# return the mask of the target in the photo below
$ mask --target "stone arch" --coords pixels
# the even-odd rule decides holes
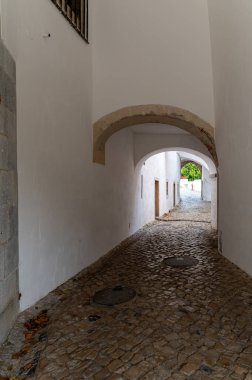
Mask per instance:
[[[208,156],[200,151],[195,150],[190,148],[186,148],[179,146],[175,146],[167,148],[161,147],[163,148],[151,150],[143,155],[139,156],[137,161],[135,163],[135,169],[137,174],[139,176],[142,165],[151,157],[157,154],[165,152],[176,152],[183,155],[195,156],[188,158],[188,162],[192,162],[197,165],[201,166],[202,169],[203,165],[209,172],[209,177],[212,183],[212,189],[211,194],[212,192],[211,215],[211,224],[214,229],[218,230],[218,173],[218,169],[213,159]]]
[[[173,146],[173,147],[157,149],[149,151],[149,152],[142,156],[138,158],[137,162],[135,164],[135,168],[136,170],[140,170],[145,161],[152,156],[158,154],[158,153],[174,151],[180,152],[196,156],[197,157],[202,161],[202,165],[204,165],[211,174],[214,175],[217,173],[217,169],[213,159],[212,159],[201,152],[189,148],[185,148],[180,146]]]
[[[162,105],[149,104],[151,105],[141,105],[124,107],[101,118],[93,124],[93,162],[105,165],[105,146],[108,139],[115,133],[122,129],[135,125],[153,123],[174,126],[184,130],[190,133],[201,141],[205,146],[211,155],[217,167],[218,163],[214,138],[214,128],[208,123],[191,112],[178,107]]]

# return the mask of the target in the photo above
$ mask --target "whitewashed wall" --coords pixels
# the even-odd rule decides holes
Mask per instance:
[[[166,161],[166,157],[165,153],[160,153],[146,160],[140,172],[140,176],[138,182],[138,190],[137,195],[138,199],[138,203],[141,209],[140,210],[139,216],[143,225],[155,219],[155,179],[159,181],[159,215],[164,214],[168,209],[168,205],[166,197],[166,180],[167,174]],[[141,174],[143,177],[143,197],[141,200]]]
[[[209,177],[209,170],[207,170],[203,165],[202,168],[202,182],[203,180],[202,192],[203,200],[207,201],[211,201],[211,190],[212,192],[211,185],[211,180]]]
[[[105,113],[130,104],[153,103],[171,104],[189,109],[209,121],[213,121],[212,83],[206,1],[192,0],[189,6],[187,0],[159,0],[155,8],[152,1],[91,1],[91,45],[86,45],[49,0],[2,0],[2,35],[5,43],[17,62],[17,119],[18,143],[19,217],[19,234],[21,310],[29,306],[60,284],[97,259],[141,226],[135,206],[135,196],[138,184],[134,165],[132,132],[125,130],[114,135],[107,144],[107,158],[105,167],[92,163],[92,121]],[[51,38],[42,37],[50,32]]]
[[[214,120],[212,74],[208,13],[206,0],[148,0],[92,0],[93,16],[91,20],[92,32],[91,40],[93,47],[93,72],[94,76],[93,89],[93,119],[95,120],[104,115],[125,106],[150,103],[172,105],[188,109],[213,124]]]
[[[175,152],[166,152],[167,177],[169,189],[168,190],[168,210],[169,210],[173,209],[174,205],[173,204],[173,185],[175,182],[175,201],[176,205],[179,203],[180,199],[179,190],[180,192],[180,179],[181,175],[180,172],[181,168],[180,159],[179,155]]]
[[[90,242],[88,223],[91,213],[87,206],[92,203],[92,178],[89,174],[92,150],[91,111],[91,49],[74,31],[50,1],[38,1],[30,0],[16,1],[2,0],[2,28],[4,41],[16,59],[17,77],[17,108],[19,207],[19,271],[21,299],[21,309],[26,308],[93,260],[88,257]],[[51,38],[43,38],[44,33],[51,33]]]
[[[176,204],[178,204],[180,200],[178,193],[179,188],[180,170],[180,160],[178,154],[175,152],[164,152],[155,155],[146,160],[141,168],[140,173],[136,171],[137,181],[137,189],[135,201],[135,216],[138,225],[144,225],[154,220],[155,218],[155,179],[159,181],[159,215],[161,216],[165,213],[173,209],[173,183],[176,183],[176,190],[175,194]],[[166,194],[166,183],[168,180],[168,197]],[[142,197],[141,195],[141,181],[143,181],[143,186]],[[143,180],[140,179],[142,175]]]
[[[180,186],[186,189],[194,191],[201,193],[202,191],[202,181],[200,180],[189,181],[186,179],[181,179],[180,182]]]
[[[219,202],[218,185],[218,181],[217,177],[211,177],[211,219],[212,227],[217,230],[218,228],[219,230],[219,219],[218,221],[220,211],[219,206]]]
[[[251,18],[252,14],[252,2],[248,0],[209,0],[209,9],[213,59],[214,86],[216,115],[216,131],[217,151],[220,163],[219,172],[219,227],[222,234],[222,240],[223,254],[247,272],[252,275],[252,260],[251,249],[252,243],[251,224],[252,216],[251,197],[252,179],[251,175],[252,149],[252,115],[251,111],[252,95],[252,26]]]

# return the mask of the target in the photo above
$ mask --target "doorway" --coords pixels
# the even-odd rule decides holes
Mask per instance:
[[[158,217],[159,215],[159,180],[155,180],[155,217]]]

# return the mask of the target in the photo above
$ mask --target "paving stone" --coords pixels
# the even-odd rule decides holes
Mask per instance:
[[[114,374],[106,378],[106,380],[125,380],[125,378],[117,374]]]
[[[112,361],[109,365],[108,368],[109,368],[111,372],[115,371],[121,367],[122,367],[123,364],[121,360],[115,359],[117,360]]]
[[[95,375],[94,376],[94,380],[103,380],[109,377],[110,375],[110,371],[109,373],[108,369],[104,368]]]
[[[130,367],[125,373],[124,371],[124,376],[128,379],[133,380],[138,379],[142,374],[143,376],[143,373],[140,368],[136,366],[134,366]]]
[[[36,351],[42,351],[34,380],[76,380],[85,379],[128,380],[132,379],[159,380],[210,379],[251,380],[250,372],[252,357],[252,279],[219,254],[212,244],[212,240],[215,234],[210,225],[210,206],[208,202],[189,200],[176,208],[170,219],[150,224],[115,249],[97,270],[84,271],[58,288],[30,309],[20,314],[7,343],[0,349],[1,375],[13,376],[20,366],[30,361],[30,355],[15,361],[10,356],[21,348],[23,336],[23,323],[43,309],[48,309],[50,321],[46,330],[48,339],[44,342],[37,342],[31,350],[31,359]],[[102,288],[112,288],[119,284],[133,288],[136,292],[136,297],[130,302],[112,307],[99,306],[92,303],[93,295]],[[198,265],[194,267],[178,268],[163,266],[164,257],[189,255],[198,260]],[[92,314],[102,317],[91,323],[87,318]],[[12,372],[7,368],[12,365]]]
[[[136,353],[132,359],[131,358],[131,363],[134,365],[144,360],[144,356],[138,353],[137,354]]]
[[[247,368],[239,367],[241,366],[236,366],[234,369],[235,373],[242,376],[242,375],[247,374],[248,370]]]
[[[198,363],[195,363],[191,362],[186,364],[181,368],[181,372],[187,376],[190,376],[196,372],[199,367]]]

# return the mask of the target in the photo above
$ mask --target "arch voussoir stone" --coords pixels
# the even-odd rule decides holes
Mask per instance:
[[[151,104],[149,105],[143,105],[124,107],[103,117],[93,124],[93,162],[101,164],[105,164],[105,146],[108,139],[115,133],[122,129],[135,125],[152,123],[157,124],[163,124],[169,126],[174,126],[184,130],[190,133],[200,140],[205,145],[212,157],[217,167],[218,166],[218,162],[215,145],[214,134],[214,128],[208,123],[191,112],[178,107]]]

